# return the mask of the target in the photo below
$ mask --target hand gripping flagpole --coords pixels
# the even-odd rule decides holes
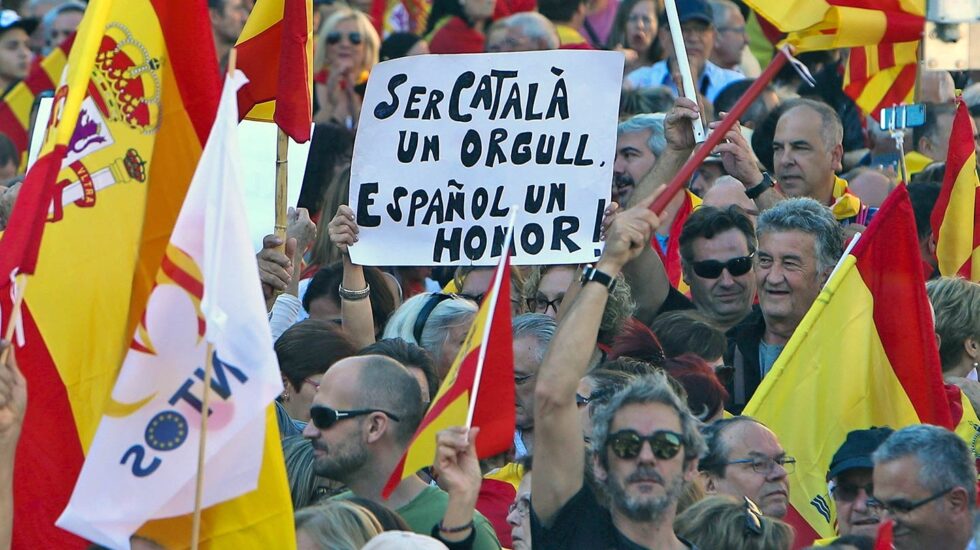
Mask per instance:
[[[493,297],[485,323],[472,390],[469,401],[465,426],[468,432],[472,425],[477,399],[479,392],[490,335],[503,276],[510,276],[509,272],[506,275],[501,267],[505,264],[510,251],[518,206],[513,204],[502,250],[502,255],[495,274],[492,289],[486,296]]]
[[[18,335],[19,345],[23,346],[23,335],[21,313],[21,308],[24,296],[26,292],[27,279],[26,275],[19,275],[12,273],[11,299],[12,307],[11,313],[3,339],[11,344],[0,353],[0,368],[5,365],[14,344],[12,339],[16,331]],[[23,284],[18,285],[18,281],[23,281]]]
[[[684,97],[699,105],[695,86],[683,37],[683,32],[677,11],[675,0],[665,0],[665,12],[667,17],[673,45],[674,55],[680,73]],[[692,121],[695,141],[701,144],[705,139],[705,131],[702,119],[703,115],[699,109],[699,118]]]
[[[724,138],[728,131],[744,113],[777,73],[790,58],[790,54],[786,46],[778,50],[767,68],[753,83],[721,121],[718,126],[711,131],[706,140],[700,147],[695,149],[693,154],[669,183],[664,191],[652,204],[650,208],[654,213],[661,214],[675,195],[683,189],[687,184],[694,172],[711,152]]]

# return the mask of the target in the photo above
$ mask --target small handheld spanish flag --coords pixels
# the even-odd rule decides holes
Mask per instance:
[[[391,475],[382,492],[382,497],[387,498],[400,482],[433,463],[436,450],[436,433],[453,426],[481,427],[480,436],[476,442],[477,454],[480,459],[506,452],[512,445],[515,426],[515,404],[513,374],[513,349],[512,345],[510,263],[509,253],[513,230],[512,224],[506,238],[502,256],[495,272],[492,287],[486,295],[451,368],[401,460]]]

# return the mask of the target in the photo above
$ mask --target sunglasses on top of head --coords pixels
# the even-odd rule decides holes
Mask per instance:
[[[716,279],[721,276],[723,270],[727,269],[731,276],[740,276],[749,272],[752,268],[752,260],[754,253],[747,256],[733,258],[723,262],[716,260],[707,260],[691,263],[694,273],[700,277],[708,279]]]
[[[326,41],[329,45],[334,45],[339,43],[344,35],[341,32],[335,31],[327,34]],[[356,31],[345,34],[349,42],[354,45],[359,45],[362,41],[362,37],[361,33]]]
[[[395,421],[400,421],[399,417],[389,412],[379,409],[336,410],[329,407],[318,405],[313,405],[310,410],[311,422],[319,429],[324,430],[328,429],[340,421],[349,418],[367,415],[373,413],[381,413]]]

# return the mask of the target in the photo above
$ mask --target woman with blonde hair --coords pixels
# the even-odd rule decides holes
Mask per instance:
[[[374,515],[361,506],[342,500],[332,500],[322,504],[302,509],[294,514],[297,550],[359,550],[372,538],[384,530]]]
[[[737,499],[730,496],[713,496],[700,501],[687,508],[674,519],[674,532],[680,537],[700,548],[709,549],[742,550],[789,550],[792,546],[794,535],[792,528],[786,523],[780,520],[764,516],[756,505],[747,498]]]
[[[927,282],[927,293],[934,310],[936,335],[939,342],[940,362],[945,382],[958,386],[969,398],[975,410],[980,410],[980,384],[977,380],[980,369],[980,284],[958,277],[942,277]]]
[[[339,9],[330,15],[322,25],[317,38],[314,59],[314,90],[319,109],[315,117],[315,122],[334,122],[351,130],[355,127],[361,107],[364,86],[371,70],[379,60],[380,39],[368,17],[359,11],[350,9]]]

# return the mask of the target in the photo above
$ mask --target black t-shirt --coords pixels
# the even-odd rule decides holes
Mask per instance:
[[[611,513],[598,502],[594,493],[587,483],[584,483],[581,490],[562,506],[550,527],[544,527],[531,506],[531,527],[534,550],[648,550],[647,547],[635,543],[619,532],[613,523]],[[682,539],[683,543],[693,550],[699,550],[696,546]]]

